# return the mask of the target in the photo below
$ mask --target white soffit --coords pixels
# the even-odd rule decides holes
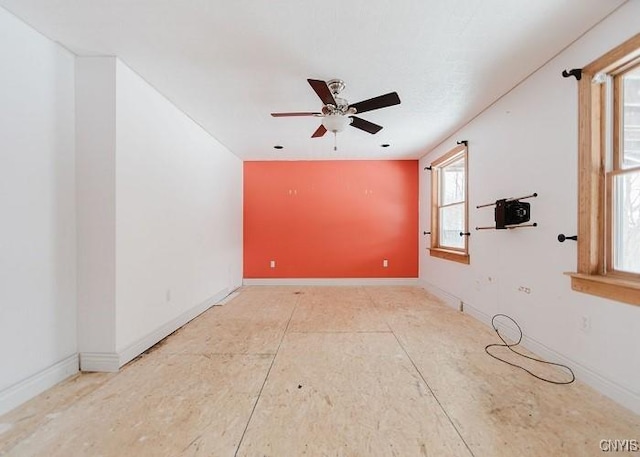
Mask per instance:
[[[80,55],[116,55],[243,160],[362,158],[418,158],[619,6],[624,0],[410,0],[392,2],[385,0],[264,1],[162,0],[0,0],[1,5],[48,37]],[[340,78],[348,84],[342,95],[351,103],[397,90],[403,104],[362,114],[363,118],[385,127],[375,136],[350,127],[338,136],[338,152],[333,152],[333,134],[317,139],[309,138],[321,121],[317,118],[271,118],[270,111],[319,111],[322,104],[305,80]],[[286,147],[279,151],[272,148],[277,143]],[[391,143],[391,148],[379,148],[382,143]]]

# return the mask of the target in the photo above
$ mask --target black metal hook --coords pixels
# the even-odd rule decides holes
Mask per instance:
[[[431,235],[431,232],[429,231],[423,231],[423,235]]]
[[[461,232],[458,234],[462,237],[463,236],[471,236],[471,233],[469,232]]]
[[[456,144],[458,145],[465,144],[463,145],[468,146],[468,140],[460,140],[462,141],[457,141]]]
[[[432,167],[430,166],[424,167],[424,170],[427,171],[431,171],[432,169]]]
[[[571,236],[566,236],[563,234],[559,234],[557,237],[557,238],[559,242],[563,242],[566,240],[572,240],[577,241],[578,238],[577,235]]]
[[[566,78],[571,76],[575,76],[576,80],[581,80],[582,76],[582,69],[573,69],[569,71],[563,69],[562,76]]]

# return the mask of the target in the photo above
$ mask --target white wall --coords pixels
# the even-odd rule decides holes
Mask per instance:
[[[122,63],[111,57],[77,58],[0,8],[0,212],[0,415],[78,370],[78,352],[86,356],[89,369],[114,370],[242,284],[242,162]]]
[[[77,370],[76,343],[76,261],[74,154],[74,56],[30,28],[0,8],[0,140],[0,414]]]
[[[112,57],[77,57],[76,62],[76,144],[78,264],[78,351],[86,358],[88,354],[109,354],[115,352],[115,266],[116,249],[115,245],[116,167],[115,163],[116,145],[115,133],[116,123],[116,59]]]
[[[120,61],[117,66],[116,229],[116,331],[117,352],[126,354],[124,361],[132,354],[129,348],[135,347],[159,329],[193,309],[225,294],[241,284],[242,278],[242,162]]]
[[[556,239],[557,234],[576,235],[577,229],[577,80],[561,78],[561,70],[583,66],[640,31],[640,2],[629,2],[465,127],[421,160],[422,168],[455,145],[456,140],[469,140],[470,238],[471,265],[467,266],[430,257],[427,250],[428,236],[421,242],[420,278],[425,286],[465,302],[465,309],[486,322],[495,313],[505,313],[516,319],[526,333],[529,346],[546,356],[568,362],[576,371],[578,377],[640,414],[640,307],[610,301],[571,291],[570,278],[562,273],[576,270],[576,243],[571,241],[561,244]],[[540,227],[503,231],[474,231],[475,226],[493,226],[493,208],[475,209],[476,205],[492,202],[500,198],[524,196],[537,191],[540,197],[528,200],[532,206],[532,218]],[[421,176],[421,228],[429,230],[430,177],[427,171]],[[590,318],[590,329],[581,330],[582,317]],[[530,294],[517,291],[520,286],[531,288]]]
[[[242,162],[123,63],[113,57],[77,57],[76,69],[78,217],[79,266],[78,287],[80,363],[82,371],[114,371],[203,311],[242,283]]]

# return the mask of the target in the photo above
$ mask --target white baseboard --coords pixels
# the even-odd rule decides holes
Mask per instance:
[[[225,288],[203,302],[186,311],[155,330],[133,343],[122,349],[116,353],[118,366],[115,371],[119,368],[139,355],[205,311],[222,300],[229,295],[229,289]],[[92,371],[112,371],[110,370],[89,370]],[[113,367],[110,364],[107,368]]]
[[[276,285],[307,286],[379,286],[383,285],[396,286],[418,286],[418,278],[245,278],[242,285],[267,285],[271,286]]]
[[[119,363],[119,357],[117,353],[107,353],[85,352],[79,353],[80,361],[80,370],[84,372],[115,372],[119,371],[120,364]]]
[[[78,373],[78,355],[74,354],[49,367],[44,369],[25,379],[1,391],[0,392],[0,415],[4,414],[48,389],[52,387],[56,384],[77,373]]]
[[[461,299],[434,285],[424,280],[419,280],[419,286],[423,288],[449,306],[457,310],[460,310]]]
[[[571,359],[523,333],[521,345],[546,360],[567,365],[573,370],[576,378],[635,413],[640,415],[640,396],[614,381],[603,376],[591,368]],[[490,327],[492,317],[469,303],[464,303],[464,312]],[[421,286],[438,297],[447,295],[458,301],[461,300],[424,281],[421,281]],[[513,341],[517,340],[517,330],[498,322],[499,332]]]
[[[219,301],[214,304],[214,306],[222,306],[236,298],[236,297],[240,295],[240,291],[235,290],[234,291],[230,293],[225,297]]]

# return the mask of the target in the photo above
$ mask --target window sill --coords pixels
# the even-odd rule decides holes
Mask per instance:
[[[564,273],[571,276],[571,285],[573,290],[613,300],[635,305],[640,305],[640,282],[616,277],[600,275],[592,275],[577,273]]]
[[[461,263],[466,264],[470,264],[470,258],[468,254],[461,252],[436,248],[430,248],[429,250],[431,256],[443,259]]]

